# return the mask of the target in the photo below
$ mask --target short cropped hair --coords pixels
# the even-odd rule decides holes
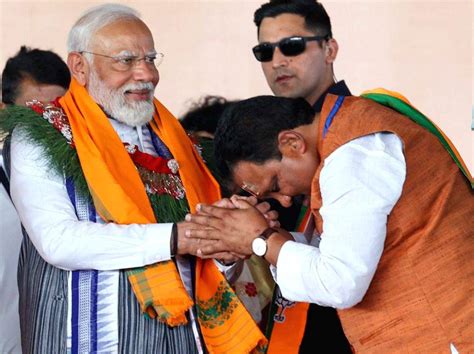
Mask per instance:
[[[259,96],[232,104],[224,113],[218,125],[215,136],[215,155],[217,167],[221,175],[228,183],[231,179],[234,167],[240,162],[244,161],[262,164],[269,160],[274,159],[280,160],[282,156],[278,147],[278,136],[281,131],[294,129],[299,126],[310,124],[314,121],[315,113],[311,106],[302,98],[290,98],[270,96]]]
[[[135,10],[127,6],[118,4],[104,4],[92,8],[86,11],[76,22],[71,29],[68,36],[67,45],[68,52],[80,52],[90,50],[89,45],[91,40],[96,32],[108,25],[121,20],[140,20],[140,14]]]
[[[31,49],[23,45],[19,52],[14,56],[9,58],[2,73],[2,99],[5,104],[13,104],[20,93],[20,87],[22,82],[29,78],[39,84],[57,85],[62,87],[67,90],[71,79],[70,72],[65,62],[55,53],[51,51],[36,49]]]
[[[272,0],[264,4],[254,12],[254,20],[259,32],[261,23],[265,17],[276,17],[282,14],[294,14],[302,16],[305,20],[305,25],[308,30],[312,31],[317,35],[327,36],[328,38],[332,38],[332,28],[330,19],[323,5],[317,1],[313,0]]]

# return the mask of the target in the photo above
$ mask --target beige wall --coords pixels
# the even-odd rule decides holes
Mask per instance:
[[[472,103],[474,99],[472,34],[474,13],[472,1],[323,1],[332,18],[334,34],[340,45],[339,55],[335,66],[337,78],[346,80],[355,95],[368,88],[383,87],[402,92],[423,112],[433,119],[453,140],[470,168],[474,172],[474,133],[470,131]],[[165,59],[160,69],[161,79],[156,94],[175,114],[180,115],[188,108],[189,102],[205,94],[219,94],[229,98],[241,98],[270,93],[257,62],[253,59],[250,49],[256,42],[256,29],[252,21],[254,11],[262,1],[120,1],[138,9],[153,32],[157,49],[165,53]],[[0,1],[0,68],[4,66],[6,59],[15,54],[21,44],[53,50],[66,57],[65,44],[68,30],[84,9],[102,2],[92,1]]]

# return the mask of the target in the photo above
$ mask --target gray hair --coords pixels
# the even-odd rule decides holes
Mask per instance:
[[[127,6],[118,4],[106,4],[94,7],[86,11],[76,22],[70,31],[68,36],[67,45],[68,53],[76,51],[79,52],[89,50],[88,46],[95,33],[107,25],[117,21],[127,19],[136,20],[140,20],[140,14],[135,10]]]

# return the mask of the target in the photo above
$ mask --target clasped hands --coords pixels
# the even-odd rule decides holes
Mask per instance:
[[[251,242],[268,227],[279,227],[278,213],[270,208],[269,203],[265,202],[258,203],[256,197],[246,197],[234,195],[230,198],[223,199],[211,205],[199,204],[196,213],[186,215],[185,221],[178,224],[178,254],[191,254],[203,258],[215,258],[225,262],[233,262],[239,259],[244,259],[252,254]]]

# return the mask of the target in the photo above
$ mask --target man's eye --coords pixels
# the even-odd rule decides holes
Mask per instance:
[[[153,64],[155,62],[156,58],[156,56],[146,56],[145,58],[145,62],[151,64]]]
[[[117,61],[121,64],[128,65],[132,64],[132,63],[134,59],[135,58],[127,57],[123,57],[121,58],[117,58]]]

